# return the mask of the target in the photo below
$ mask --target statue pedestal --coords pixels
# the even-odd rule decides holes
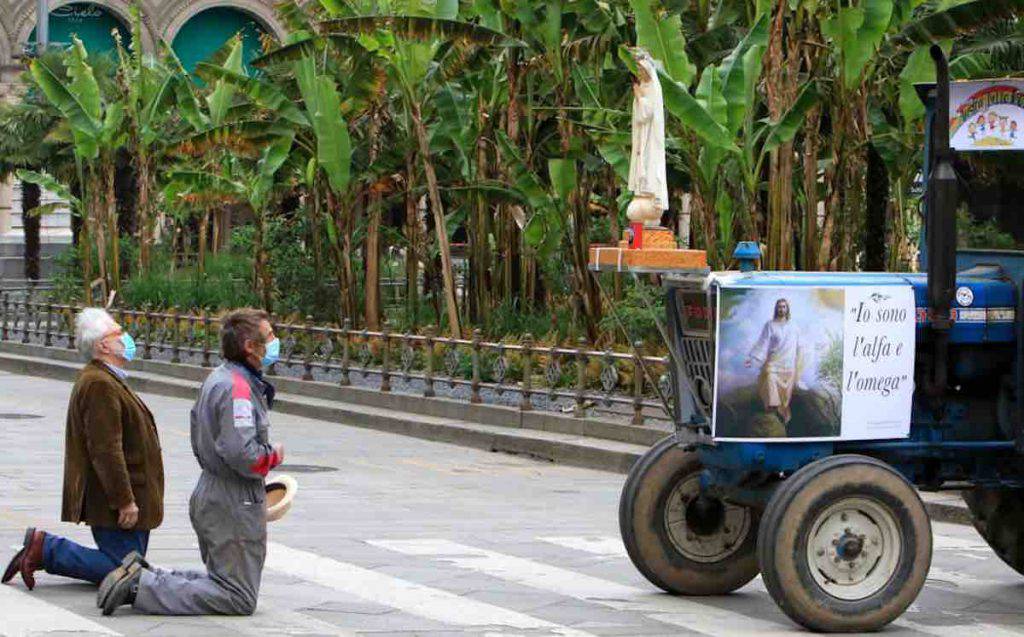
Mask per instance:
[[[681,270],[708,270],[706,251],[699,250],[681,249],[677,247],[676,239],[671,231],[660,227],[642,227],[638,229],[634,227],[624,233],[623,239],[616,245],[590,245],[589,250],[589,268],[593,271],[608,271],[665,272]]]

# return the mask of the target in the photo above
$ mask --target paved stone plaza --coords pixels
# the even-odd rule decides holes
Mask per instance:
[[[95,588],[42,574],[33,594],[20,585],[0,586],[0,635],[70,634],[141,635],[563,635],[784,635],[800,633],[771,602],[759,579],[732,596],[688,600],[659,594],[631,565],[617,536],[617,504],[622,475],[567,467],[295,417],[276,416],[272,436],[287,445],[287,462],[301,486],[295,507],[286,519],[271,526],[267,569],[257,615],[244,618],[173,618],[140,616],[127,610],[105,619],[94,606]],[[20,542],[25,525],[34,525],[87,542],[87,529],[55,522],[59,515],[64,419],[70,383],[0,373],[0,557],[5,563]],[[954,637],[1024,635],[1024,579],[1002,564],[969,527],[935,524],[936,546],[931,575],[922,595],[905,616],[884,634]],[[198,553],[187,515],[187,499],[198,473],[188,441],[188,401],[144,394],[160,427],[168,479],[166,521],[152,536],[150,558],[160,565],[199,566]]]

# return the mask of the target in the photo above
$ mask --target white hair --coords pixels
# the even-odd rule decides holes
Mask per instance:
[[[89,307],[80,311],[76,318],[75,325],[75,336],[78,350],[84,360],[89,361],[93,359],[95,354],[94,350],[96,343],[116,325],[116,321],[102,308]]]

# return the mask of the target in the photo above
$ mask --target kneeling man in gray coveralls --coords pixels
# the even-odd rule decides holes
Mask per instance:
[[[221,340],[223,363],[209,375],[191,412],[191,443],[202,472],[190,500],[190,515],[207,572],[154,569],[141,557],[129,558],[101,583],[97,601],[105,616],[126,603],[145,613],[167,615],[249,615],[255,612],[266,552],[265,476],[284,459],[283,446],[270,444],[268,412],[273,403],[274,389],[263,377],[262,368],[275,362],[279,351],[279,342],[274,336],[267,312],[245,308],[231,313],[222,320]]]

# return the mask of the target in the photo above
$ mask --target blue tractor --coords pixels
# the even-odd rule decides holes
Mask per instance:
[[[651,583],[675,595],[721,595],[742,587],[760,574],[772,598],[793,621],[816,632],[853,632],[877,630],[900,616],[919,594],[931,565],[932,543],[930,520],[917,490],[961,489],[978,531],[1004,562],[1024,575],[1024,418],[1024,358],[1021,316],[1024,285],[1024,251],[957,249],[957,213],[965,207],[972,216],[1021,205],[972,172],[970,162],[993,153],[971,154],[950,149],[950,91],[947,63],[939,47],[933,47],[937,83],[917,88],[928,109],[925,157],[921,274],[760,272],[753,269],[758,247],[741,244],[736,255],[742,271],[728,275],[749,289],[854,289],[860,286],[903,286],[912,290],[915,318],[911,346],[900,355],[912,365],[912,388],[907,395],[907,431],[898,437],[848,439],[832,435],[789,436],[777,419],[747,441],[712,431],[717,398],[716,354],[726,337],[720,326],[722,273],[677,272],[664,274],[672,364],[675,432],[651,449],[630,471],[620,501],[620,530],[633,563]]]

